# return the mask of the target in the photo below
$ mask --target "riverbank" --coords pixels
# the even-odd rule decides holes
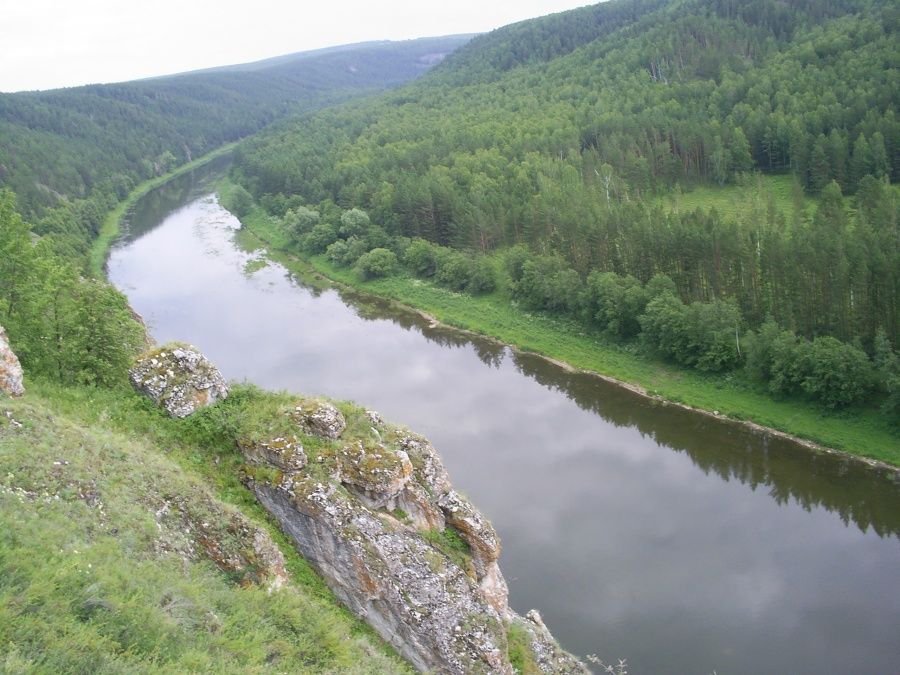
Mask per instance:
[[[255,209],[243,220],[245,231],[242,235],[245,243],[252,244],[253,237],[270,250],[270,256],[301,277],[309,278],[312,271],[334,282],[400,303],[444,324],[497,340],[516,349],[537,354],[568,368],[592,373],[649,397],[720,418],[727,418],[749,426],[759,432],[790,438],[817,452],[848,454],[870,464],[887,466],[895,470],[900,466],[900,443],[877,410],[867,409],[838,413],[829,413],[814,405],[800,401],[776,401],[764,393],[755,391],[737,375],[715,376],[704,375],[645,358],[623,346],[608,343],[585,332],[584,327],[555,318],[523,312],[512,305],[502,291],[475,297],[452,292],[406,275],[362,282],[352,269],[335,267],[321,255],[305,260],[291,254],[287,237],[261,209]],[[228,186],[225,182],[221,187],[227,192]]]
[[[234,149],[238,142],[234,142],[225,145],[203,156],[185,164],[165,174],[145,181],[137,185],[120,204],[106,215],[97,238],[93,242],[89,255],[89,270],[93,276],[99,277],[103,276],[105,263],[111,246],[119,234],[122,220],[130,208],[144,195],[175,177],[196,169],[219,157],[226,155]]]

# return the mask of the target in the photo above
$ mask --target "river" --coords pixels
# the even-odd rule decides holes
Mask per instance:
[[[509,582],[511,606],[521,613],[536,606],[562,645],[581,656],[595,652],[608,662],[625,657],[631,675],[650,673],[879,673],[900,673],[900,479],[847,458],[816,454],[787,441],[766,437],[740,426],[651,401],[587,375],[569,373],[555,365],[449,329],[434,327],[420,317],[357,293],[310,289],[258,252],[246,253],[233,240],[240,223],[217,203],[208,181],[224,168],[221,162],[173,181],[139,200],[108,262],[109,279],[125,292],[158,341],[181,340],[196,344],[231,380],[248,380],[265,387],[354,400],[429,437],[440,452],[455,484],[492,520],[503,541],[501,566]]]

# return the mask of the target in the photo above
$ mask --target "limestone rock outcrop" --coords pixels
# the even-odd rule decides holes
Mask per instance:
[[[193,346],[177,343],[171,343],[148,352],[138,359],[129,372],[133,386],[163,408],[172,417],[183,418],[228,396],[228,387],[223,377],[216,367],[210,362]]]
[[[237,432],[236,442],[246,461],[244,481],[306,559],[317,569],[336,596],[421,671],[459,675],[478,673],[513,675],[511,651],[543,673],[588,673],[582,663],[559,648],[537,614],[524,619],[509,608],[507,586],[498,563],[501,549],[499,536],[484,516],[455,489],[434,447],[424,438],[389,424],[375,412],[313,399],[281,397],[248,414],[249,423]],[[226,396],[228,390],[219,372],[193,347],[172,344],[142,356],[130,373],[134,385],[176,417],[183,417]],[[187,518],[190,525],[179,529],[193,534],[185,545],[189,552],[197,543],[221,568],[279,582],[284,565],[277,550],[241,523],[233,523],[228,531],[241,533],[239,547],[225,548],[219,543],[233,539],[211,531],[206,519]],[[517,627],[517,639],[510,643],[510,628]]]
[[[0,326],[0,391],[10,396],[22,396],[25,392],[23,381],[23,371],[20,363],[16,355],[12,350],[8,342],[6,334],[2,326]]]
[[[436,451],[426,439],[388,424],[374,411],[352,411],[347,419],[331,404],[300,401],[287,412],[307,446],[308,464],[292,471],[276,456],[268,464],[278,472],[249,472],[246,483],[344,604],[373,627],[421,672],[512,674],[507,631],[514,623],[526,637],[531,662],[545,673],[587,673],[585,666],[558,646],[542,622],[520,617],[509,609],[507,586],[498,564],[501,543],[492,525],[468,500],[455,491]],[[340,424],[312,424],[313,411],[327,410],[327,420],[341,419]],[[257,448],[244,448],[246,458],[257,467],[266,455]],[[346,429],[363,430],[352,437]]]

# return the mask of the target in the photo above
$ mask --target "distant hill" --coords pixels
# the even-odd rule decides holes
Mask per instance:
[[[7,186],[17,194],[20,211],[34,217],[63,200],[86,197],[98,186],[121,194],[138,180],[154,176],[223,144],[250,134],[287,113],[308,110],[353,96],[397,86],[420,75],[471,37],[452,36],[397,42],[364,43],[295,54],[253,63],[124,83],[0,95],[0,187]]]

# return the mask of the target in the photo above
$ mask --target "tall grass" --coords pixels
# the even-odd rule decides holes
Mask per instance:
[[[238,481],[237,456],[228,446],[218,447],[212,433],[164,417],[132,392],[60,387],[36,381],[22,400],[0,399],[0,672],[233,672],[408,672],[408,667],[335,601],[320,579],[268,521],[263,512]],[[196,552],[192,556],[182,528],[157,517],[165,504],[183,504],[203,517],[206,529],[227,528],[237,510],[270,532],[285,554],[293,583],[277,592],[236,579]]]

